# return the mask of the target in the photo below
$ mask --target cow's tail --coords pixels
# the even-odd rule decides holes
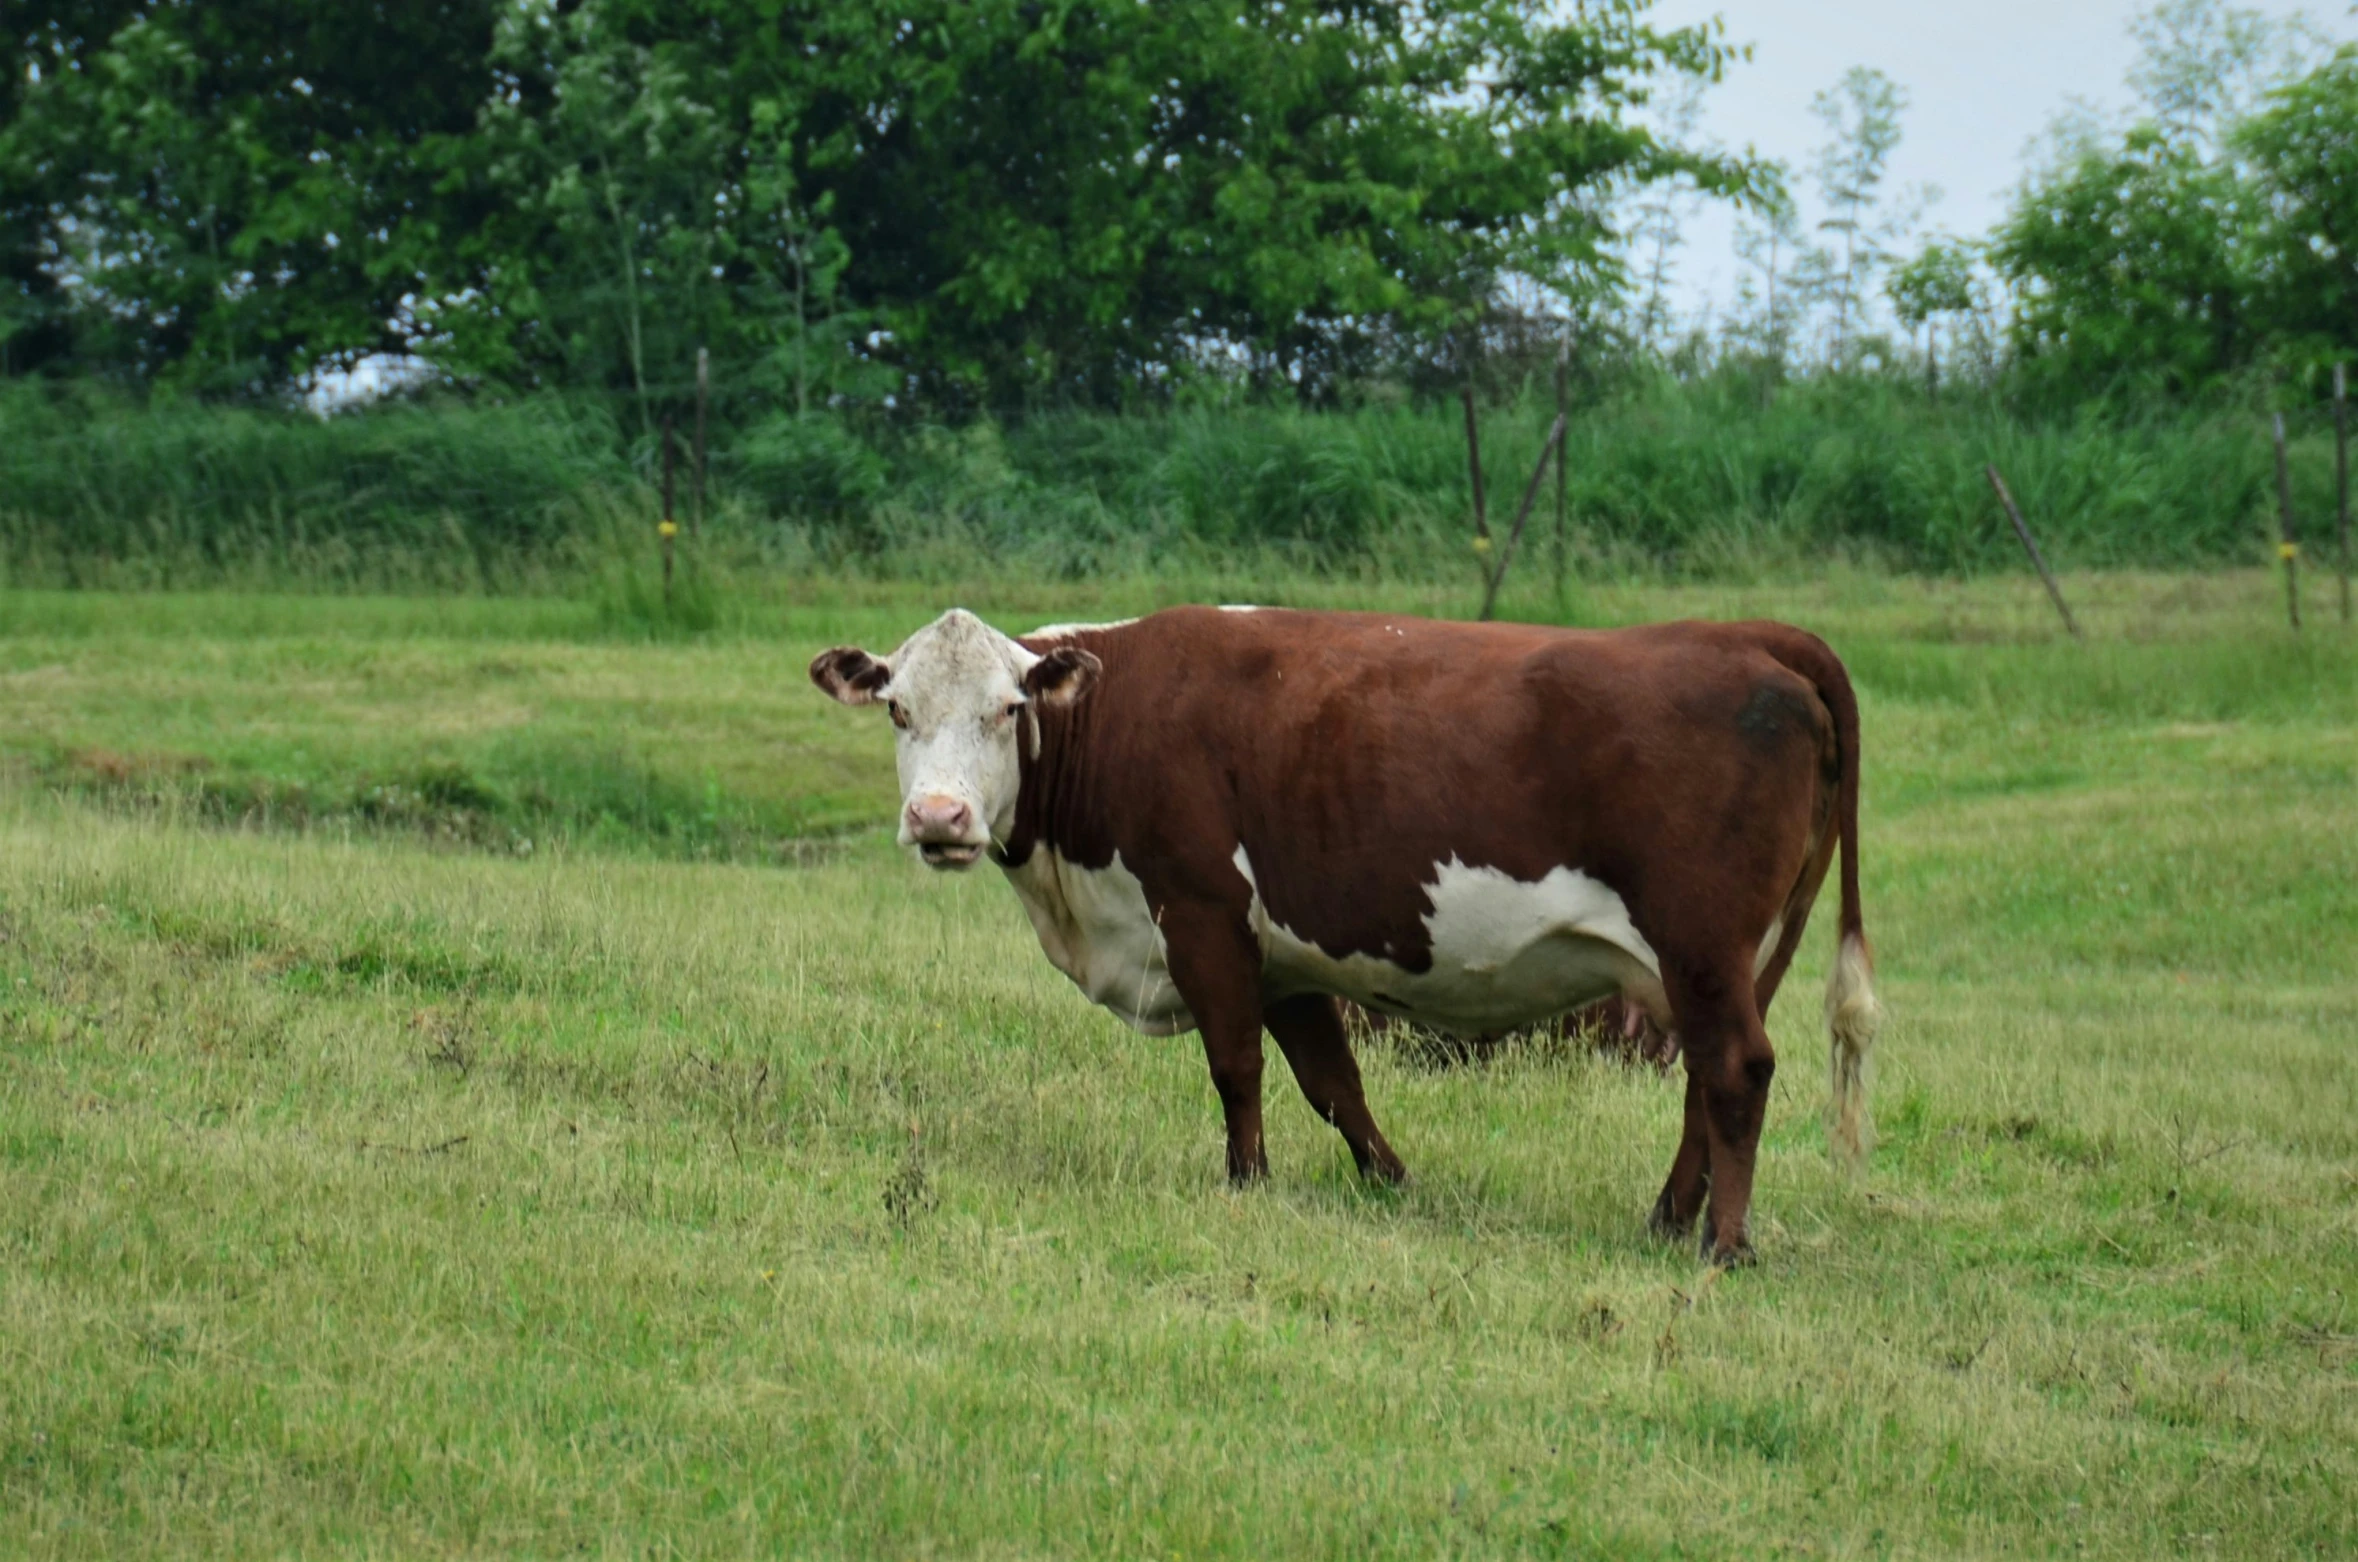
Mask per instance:
[[[1862,1166],[1873,1137],[1867,1106],[1867,1066],[1882,1014],[1873,989],[1872,951],[1864,929],[1859,886],[1858,806],[1860,769],[1860,736],[1856,698],[1846,671],[1831,650],[1813,636],[1798,636],[1797,655],[1779,657],[1813,683],[1833,718],[1838,750],[1837,821],[1840,864],[1838,945],[1824,1006],[1830,1035],[1830,1094],[1827,1117],[1828,1145],[1837,1163],[1852,1172]]]

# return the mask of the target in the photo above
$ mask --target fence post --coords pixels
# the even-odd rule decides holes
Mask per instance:
[[[1563,606],[1566,581],[1567,463],[1564,442],[1566,435],[1560,432],[1557,437],[1555,511],[1555,521],[1552,560],[1553,591],[1560,612]],[[1571,349],[1569,330],[1557,358],[1555,378],[1556,413],[1559,430],[1568,428],[1568,383]]]
[[[2288,618],[2291,628],[2297,632],[2300,628],[2298,581],[2298,546],[2290,484],[2284,417],[2278,412],[2271,421],[2279,502],[2280,537],[2279,554],[2285,567]]]
[[[1484,478],[1480,455],[1474,391],[1470,380],[1461,390],[1478,552],[1487,553],[1490,533],[1487,526]]]
[[[2337,527],[2339,551],[2339,604],[2341,621],[2346,625],[2352,621],[2350,524],[2347,405],[2345,366],[2337,364],[2334,370],[2334,411],[2336,458]]]
[[[1985,473],[2004,509],[2021,544],[2034,565],[2067,629],[2076,640],[2084,638],[2043,556],[2014,499],[1994,464],[1987,464]]]
[[[662,513],[658,529],[661,550],[663,595],[667,610],[671,601],[674,564],[674,548],[678,527],[674,517],[674,418],[667,412],[661,425],[661,503]]]
[[[1564,416],[1559,414],[1552,425],[1543,445],[1495,569],[1490,573],[1479,618],[1486,622],[1492,618],[1496,599],[1513,557],[1547,468],[1551,453],[1561,462],[1561,447],[1566,425]]]
[[[705,505],[706,461],[706,430],[709,370],[709,350],[700,346],[697,351],[696,368],[696,407],[693,433],[691,535],[700,537]]]

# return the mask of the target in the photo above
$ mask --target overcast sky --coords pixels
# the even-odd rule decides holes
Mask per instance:
[[[1977,0],[1946,4],[1920,0],[1657,0],[1653,19],[1666,26],[1724,17],[1731,41],[1752,43],[1753,56],[1706,96],[1704,131],[1733,149],[1749,146],[1800,169],[1825,132],[1808,111],[1811,96],[1855,64],[1879,68],[1902,85],[1912,98],[1890,176],[1895,184],[1930,183],[1946,193],[1927,215],[1926,226],[1970,236],[1985,232],[2004,211],[2004,194],[2020,173],[2024,147],[2075,93],[2111,109],[2129,102],[2123,79],[2134,54],[2126,25],[2148,0]],[[1724,303],[1734,288],[1733,221],[1722,209],[1707,208],[1688,227],[1689,242],[1679,258],[1679,290],[1690,312],[1708,299]],[[2348,0],[2239,0],[2240,4],[2278,16],[2303,12],[2337,42],[2358,38]]]

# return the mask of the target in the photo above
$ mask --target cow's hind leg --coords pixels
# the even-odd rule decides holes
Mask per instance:
[[[1718,1264],[1747,1264],[1753,1257],[1747,1224],[1757,1148],[1775,1066],[1774,1053],[1759,1015],[1751,973],[1734,962],[1729,969],[1685,973],[1668,986],[1682,1037],[1690,1084],[1690,1136],[1698,1097],[1705,1149],[1708,1199],[1701,1241],[1704,1257]],[[1665,1200],[1679,1187],[1677,1164]],[[1689,1146],[1682,1144],[1680,1164],[1686,1160]]]
[[[1268,1030],[1277,1041],[1312,1109],[1341,1132],[1362,1177],[1370,1181],[1397,1183],[1405,1178],[1405,1169],[1380,1132],[1365,1101],[1360,1074],[1333,999],[1309,993],[1266,1005],[1265,1018]]]

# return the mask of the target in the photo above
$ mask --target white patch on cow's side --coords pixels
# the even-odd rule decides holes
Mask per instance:
[[[1091,869],[1072,865],[1044,846],[1035,848],[1022,866],[1005,868],[1049,960],[1090,998],[1144,1034],[1162,1036],[1191,1030],[1196,1022],[1169,976],[1165,939],[1138,880],[1116,854],[1107,868]]]
[[[1040,627],[1028,632],[1021,638],[1036,639],[1069,638],[1077,634],[1118,629],[1136,623],[1137,619],[1133,617],[1119,620],[1097,623],[1059,623]]]
[[[1335,992],[1366,1007],[1462,1034],[1491,1034],[1529,1025],[1615,994],[1626,994],[1667,1028],[1669,1015],[1655,953],[1631,922],[1626,905],[1611,889],[1577,869],[1558,866],[1537,882],[1520,881],[1497,869],[1468,866],[1455,857],[1437,866],[1426,892],[1432,908],[1424,918],[1433,957],[1428,971],[1412,972],[1387,960],[1359,953],[1335,957],[1273,920],[1261,900],[1249,858],[1240,846],[1233,861],[1254,890],[1250,918],[1265,953],[1264,989],[1272,997],[1303,991]]]
[[[1218,611],[1229,613],[1252,613],[1262,611],[1262,606],[1255,604],[1219,604]]]

